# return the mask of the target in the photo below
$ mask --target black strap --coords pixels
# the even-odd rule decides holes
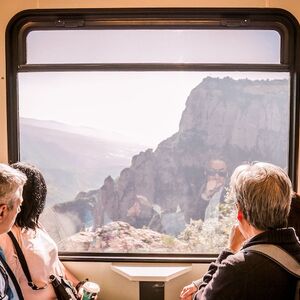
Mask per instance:
[[[13,283],[16,291],[18,295],[19,299],[20,300],[24,300],[24,298],[20,287],[15,276],[10,268],[4,258],[0,255],[0,260],[2,264],[3,265],[5,270]]]
[[[29,286],[34,290],[44,289],[47,285],[47,284],[43,287],[40,288],[33,283],[28,266],[26,260],[20,247],[14,235],[10,230],[7,234],[8,234],[11,239],[13,243],[22,268],[25,275],[27,279],[28,283]]]

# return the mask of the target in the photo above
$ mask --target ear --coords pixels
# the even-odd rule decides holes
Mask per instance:
[[[239,222],[240,221],[241,222],[242,221],[244,217],[242,211],[240,210],[238,210],[237,218]]]
[[[244,218],[242,211],[238,203],[237,204],[237,218],[240,223]]]
[[[0,207],[0,223],[2,222],[6,215],[8,210],[8,208],[7,204],[1,204]]]

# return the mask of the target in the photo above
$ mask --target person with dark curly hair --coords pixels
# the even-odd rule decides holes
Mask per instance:
[[[11,167],[20,171],[27,176],[27,181],[23,189],[23,200],[21,212],[19,213],[11,230],[22,250],[28,266],[32,280],[37,289],[32,289],[29,285],[26,277],[23,271],[14,246],[10,237],[6,234],[2,235],[0,242],[0,246],[3,250],[8,263],[15,275],[23,293],[25,300],[48,300],[56,299],[55,291],[49,281],[49,276],[52,274],[65,277],[75,285],[80,282],[63,266],[58,257],[58,251],[57,246],[53,240],[44,229],[39,222],[39,218],[45,206],[47,191],[47,187],[43,175],[35,166],[25,163],[18,162],[11,165]]]

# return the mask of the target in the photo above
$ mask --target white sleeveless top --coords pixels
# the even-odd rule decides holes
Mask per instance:
[[[44,289],[38,290],[33,290],[28,286],[28,282],[23,271],[10,237],[6,234],[2,234],[0,237],[0,246],[3,250],[7,262],[14,274],[21,288],[25,300],[55,300],[56,296],[53,288],[49,280],[49,275],[53,274],[61,276],[64,276],[64,268],[58,257],[58,252],[57,245],[44,229],[38,228],[34,231],[30,229],[26,230],[13,225],[12,231],[16,238],[22,250],[28,266],[33,282],[39,287],[48,286]]]

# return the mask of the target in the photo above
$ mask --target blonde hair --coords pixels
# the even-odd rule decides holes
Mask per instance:
[[[6,204],[10,206],[14,204],[10,202],[12,201],[8,201],[7,196],[16,190],[20,187],[23,187],[27,179],[26,175],[19,171],[14,169],[6,164],[0,163],[0,204]]]
[[[231,177],[230,186],[232,195],[236,200],[246,220],[257,229],[264,230],[280,228],[283,228],[287,226],[287,221],[293,194],[291,181],[285,171],[281,168],[270,163],[258,162],[259,163],[243,165],[236,168]]]

